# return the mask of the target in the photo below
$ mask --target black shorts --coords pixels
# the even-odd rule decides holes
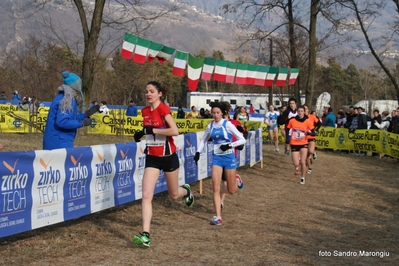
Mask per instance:
[[[150,168],[155,168],[161,170],[165,172],[172,172],[179,168],[179,161],[178,157],[176,153],[173,154],[169,156],[165,156],[163,157],[157,156],[147,155],[146,158],[145,164],[145,168],[152,167]]]
[[[306,144],[304,145],[290,145],[291,147],[291,152],[298,152],[302,149],[304,148],[308,149],[308,145]]]
[[[311,138],[313,139],[308,139],[308,143],[311,142],[315,142],[316,141],[315,138]]]

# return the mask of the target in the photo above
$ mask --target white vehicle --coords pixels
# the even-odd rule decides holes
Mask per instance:
[[[258,113],[265,114],[267,110],[268,94],[241,93],[232,93],[210,92],[187,92],[187,108],[191,108],[191,106],[196,106],[198,110],[201,108],[209,109],[209,103],[217,101],[228,101],[234,109],[237,106],[245,106],[248,111],[251,103],[255,108]],[[279,107],[284,104],[287,104],[289,99],[293,95],[285,95],[273,94],[273,104],[275,107]],[[305,97],[303,94],[301,98],[302,105],[305,101]]]

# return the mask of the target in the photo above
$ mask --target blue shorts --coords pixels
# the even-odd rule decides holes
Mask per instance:
[[[237,167],[237,160],[233,153],[229,154],[223,155],[213,155],[212,160],[213,158],[213,165],[219,166],[224,169],[236,169]]]
[[[268,126],[267,125],[267,130],[274,130],[277,126],[277,124],[273,125],[272,127]]]

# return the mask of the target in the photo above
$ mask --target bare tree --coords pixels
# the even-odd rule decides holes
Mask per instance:
[[[386,25],[386,30],[390,30],[388,34],[384,34],[385,31],[379,32],[373,31],[373,28],[375,21],[383,16],[381,11],[385,9],[394,9],[399,16],[399,0],[392,0],[392,2],[375,0],[371,1],[339,0],[339,3],[344,7],[352,12],[357,22],[359,28],[367,44],[368,48],[382,70],[388,78],[396,91],[398,102],[399,104],[399,84],[394,74],[395,70],[391,70],[387,61],[389,45],[397,43],[398,39],[399,20],[396,15],[395,21],[390,24]],[[391,7],[390,3],[393,4]]]
[[[311,107],[313,98],[316,61],[317,53],[327,46],[326,43],[337,31],[343,16],[338,10],[334,9],[336,5],[335,1],[331,0],[324,1],[318,0],[312,0],[310,5],[303,4],[303,1],[287,0],[267,0],[263,1],[243,0],[231,4],[227,4],[222,7],[224,14],[234,13],[239,16],[240,21],[239,25],[244,29],[252,31],[252,34],[243,39],[241,43],[250,42],[256,40],[264,40],[269,38],[273,38],[281,51],[285,56],[285,60],[279,63],[288,62],[290,68],[304,68],[308,70],[307,76],[303,74],[300,75],[298,80],[304,76],[306,80],[306,101]],[[321,14],[326,21],[330,22],[330,27],[322,33],[317,36],[317,19]],[[300,100],[300,81],[295,86],[295,96]],[[302,41],[306,33],[306,44]],[[307,13],[310,17],[305,17]],[[305,25],[309,22],[309,26]]]
[[[49,16],[43,15],[41,22],[47,26],[48,31],[52,33],[52,39],[78,53],[80,45],[79,40],[83,40],[83,49],[81,74],[82,78],[82,85],[86,104],[90,103],[90,97],[93,86],[96,66],[102,48],[107,43],[114,42],[114,50],[121,44],[121,32],[126,31],[137,34],[146,30],[159,18],[166,15],[172,11],[177,10],[178,5],[171,2],[165,1],[165,6],[148,7],[149,0],[98,0],[94,1],[72,0],[71,2],[67,1],[63,1],[63,5],[71,4],[76,13],[71,15],[71,20],[77,13],[81,26],[81,36],[71,39],[66,35],[67,29],[63,28],[66,25],[59,25]],[[48,6],[54,4],[52,0],[31,0],[23,6],[23,11],[31,15],[40,12],[49,13]]]

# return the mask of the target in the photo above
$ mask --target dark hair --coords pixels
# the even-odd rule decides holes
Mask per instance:
[[[106,105],[107,104],[106,101],[101,101],[102,104]]]
[[[168,88],[165,86],[164,86],[160,83],[156,81],[151,81],[147,83],[147,85],[151,85],[155,87],[156,88],[158,92],[162,92],[162,95],[165,96],[168,92]]]
[[[379,111],[380,110],[376,109],[372,112],[376,112],[379,113]]]
[[[295,101],[293,102],[297,103],[297,100],[296,99],[292,97],[292,98],[289,99],[288,103],[292,101]]]
[[[222,112],[222,113],[224,116],[227,112],[227,108],[226,104],[219,102],[210,102],[209,107],[210,105],[211,109],[215,108],[219,108]]]
[[[332,112],[333,111],[332,107],[328,107],[328,112]]]
[[[340,112],[336,113],[342,117],[345,117],[345,113],[343,111],[338,111]]]

